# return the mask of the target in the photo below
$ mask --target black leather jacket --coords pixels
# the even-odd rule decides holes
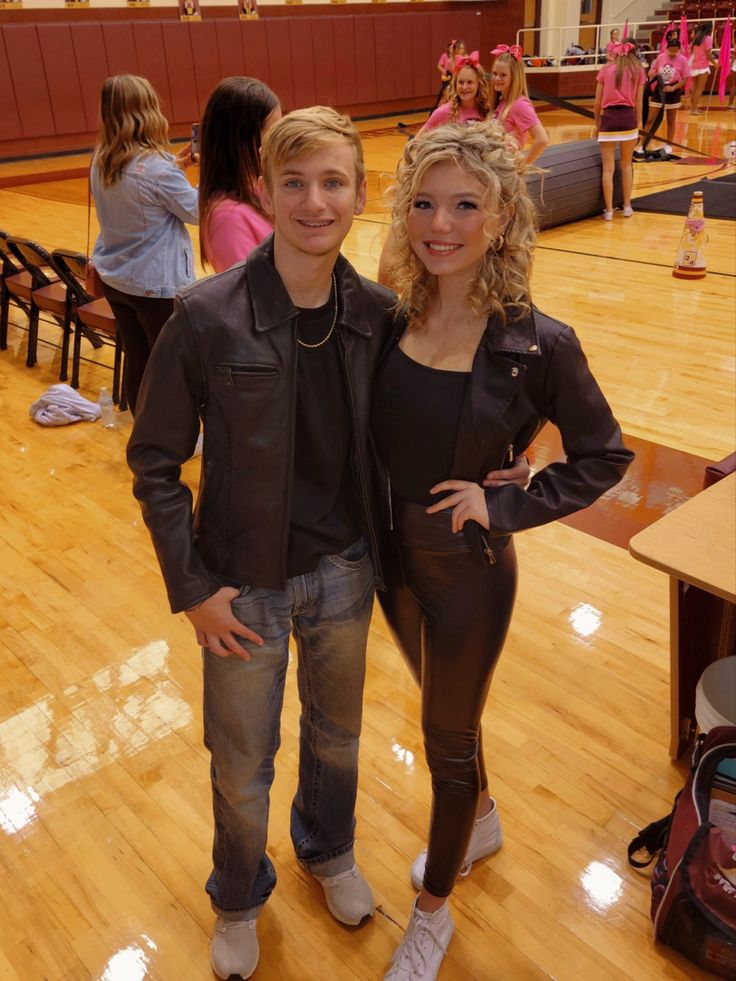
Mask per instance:
[[[270,237],[242,264],[183,290],[151,356],[139,397],[134,428],[128,447],[128,462],[134,473],[134,489],[155,546],[173,612],[188,609],[210,596],[225,582],[284,589],[291,504],[296,394],[296,310],[273,264],[273,243]],[[362,502],[364,532],[369,538],[380,583],[367,446],[371,386],[377,359],[392,325],[393,293],[359,276],[342,256],[334,267],[341,301],[337,333],[346,373],[351,417],[354,483]],[[199,496],[193,514],[191,492],[180,479],[181,464],[192,455],[202,418],[204,425],[204,453]]]
[[[588,506],[621,480],[635,455],[623,445],[620,428],[590,369],[574,330],[533,308],[529,316],[515,322],[490,321],[475,356],[460,419],[450,478],[481,482],[487,472],[507,466],[510,446],[515,458],[525,452],[548,419],[559,428],[567,458],[565,462],[554,463],[536,473],[526,491],[514,485],[485,490],[491,531],[487,533],[476,522],[465,522],[464,533],[474,553],[492,564],[512,533],[545,524]],[[386,520],[390,521],[390,477],[384,470],[379,477]],[[398,322],[386,350],[399,340],[406,324]]]

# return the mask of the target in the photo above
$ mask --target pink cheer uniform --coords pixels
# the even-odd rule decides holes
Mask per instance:
[[[506,107],[506,100],[502,99],[497,106],[493,118],[500,121],[505,131],[513,135],[517,140],[520,146],[524,145],[528,132],[535,126],[539,124],[539,119],[529,99],[521,95],[510,106],[504,119],[503,114]]]
[[[248,204],[229,198],[222,198],[213,207],[201,233],[204,237],[205,251],[209,262],[217,273],[223,272],[235,264],[247,258],[251,251],[271,234],[273,227],[270,222]]]
[[[424,125],[423,129],[430,130],[454,121],[452,118],[452,106],[448,103],[444,103],[435,110]],[[456,122],[464,124],[468,124],[483,121],[485,118],[475,106],[467,108],[461,106],[459,110],[458,118]]]
[[[713,39],[711,35],[708,35],[701,44],[693,45],[691,51],[691,62],[692,66],[691,73],[694,76],[710,73],[710,64],[708,58],[708,52],[710,52],[713,46]]]
[[[636,106],[638,89],[646,83],[646,76],[644,70],[640,68],[636,79],[632,79],[632,74],[624,68],[620,85],[616,87],[616,75],[617,67],[614,62],[602,67],[597,76],[597,81],[602,87],[601,108],[602,110],[598,135],[598,142],[622,142],[638,139]]]
[[[680,89],[664,93],[664,105],[668,108],[679,108],[681,104],[681,94],[685,81],[690,75],[690,67],[687,59],[680,51],[672,58],[666,51],[659,54],[650,67],[650,77],[660,75],[665,86],[680,83]],[[657,107],[661,105],[658,95],[654,93],[650,98],[649,105]]]

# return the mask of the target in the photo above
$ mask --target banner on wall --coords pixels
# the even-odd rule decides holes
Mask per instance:
[[[150,0],[127,0],[127,7],[146,7],[150,6]]]
[[[257,0],[238,0],[238,10],[240,20],[249,20],[258,19]]]
[[[201,20],[201,13],[199,0],[178,0],[179,12],[181,21],[189,22]]]
[[[13,9],[19,9],[23,7],[22,0],[0,0],[0,9],[6,8]]]
[[[67,8],[90,8],[90,0],[65,0],[64,6]]]

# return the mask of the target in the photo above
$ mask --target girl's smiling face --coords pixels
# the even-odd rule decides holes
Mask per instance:
[[[407,218],[407,231],[412,249],[429,273],[437,276],[460,275],[471,277],[506,223],[506,218],[495,214],[488,203],[488,191],[477,178],[466,172],[451,159],[432,165],[421,179]]]
[[[511,72],[510,67],[507,62],[502,62],[497,59],[494,63],[492,71],[492,82],[494,90],[500,94],[501,98],[507,98],[511,80]]]

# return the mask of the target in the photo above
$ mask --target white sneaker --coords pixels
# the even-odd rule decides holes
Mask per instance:
[[[365,918],[373,915],[375,906],[372,890],[355,864],[354,864],[351,869],[330,877],[313,876],[324,889],[328,909],[337,920],[348,925],[358,925]]]
[[[427,913],[417,909],[417,898],[414,902],[410,921],[401,943],[395,952],[388,970],[384,977],[384,981],[434,981],[441,965],[454,931],[454,925],[450,915],[447,901],[435,913]]]
[[[623,217],[626,218],[632,217],[634,213],[633,206],[624,206],[622,210]]]
[[[492,809],[487,815],[475,821],[465,859],[459,874],[463,878],[468,875],[474,862],[495,853],[502,847],[502,832],[495,800],[492,800]],[[427,856],[426,848],[418,856],[411,867],[411,883],[415,889],[422,890]]]
[[[613,221],[613,210],[603,210],[602,217],[604,221]]]
[[[228,979],[233,975],[245,979],[250,978],[255,971],[259,961],[259,945],[256,932],[256,919],[229,921],[217,916],[211,947],[210,959],[213,970],[219,979]]]
[[[671,145],[667,144],[666,144],[662,146],[667,155],[672,155],[673,150]]]

